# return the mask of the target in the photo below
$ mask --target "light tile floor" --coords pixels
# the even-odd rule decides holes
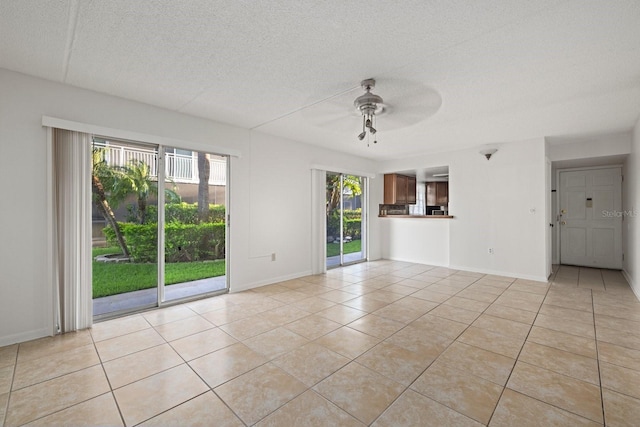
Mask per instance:
[[[307,277],[100,323],[92,329],[0,348],[0,420],[7,426],[27,425],[258,426],[417,426],[638,425],[640,418],[640,304],[619,272],[560,266],[548,284],[393,261],[376,261],[333,270],[325,275]]]

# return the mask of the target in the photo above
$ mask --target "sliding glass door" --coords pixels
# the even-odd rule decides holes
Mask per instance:
[[[327,234],[326,265],[328,269],[348,264],[366,261],[366,189],[367,181],[365,177],[338,173],[326,172],[326,226]]]
[[[158,246],[157,237],[158,216],[155,208],[157,188],[157,167],[158,147],[124,141],[111,141],[105,138],[93,137],[92,153],[93,208],[92,213],[92,281],[94,317],[101,317],[111,313],[137,310],[157,305],[158,266],[157,261]]]
[[[226,237],[226,181],[227,159],[207,152],[195,152],[169,147],[165,149],[164,161],[167,178],[165,183],[164,218],[164,291],[160,301],[171,301],[224,290],[227,286],[226,277],[225,247]]]
[[[226,272],[227,158],[208,153],[94,137],[93,146],[93,281],[94,315],[97,319],[227,290]]]

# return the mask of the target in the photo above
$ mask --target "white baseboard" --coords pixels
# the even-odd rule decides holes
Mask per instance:
[[[379,258],[381,259],[393,261],[404,262],[412,263],[417,264],[433,266],[439,267],[450,268],[448,263],[434,262],[426,262],[423,260],[418,260],[406,258],[389,257],[387,258]]]
[[[23,332],[7,336],[0,337],[0,347],[1,347],[17,343],[20,343],[32,340],[49,336],[52,336],[52,330],[49,328],[41,328],[41,329]]]
[[[515,278],[520,279],[536,281],[543,282],[547,282],[548,278],[543,275],[539,276],[533,275],[528,275],[511,272],[507,272],[503,271],[487,269],[481,269],[473,267],[451,265],[447,268],[453,269],[479,273],[484,274],[488,274]]]
[[[625,278],[629,284],[637,299],[640,301],[640,291],[634,282],[630,274],[623,268],[622,273]]]
[[[232,293],[239,292],[251,289],[258,287],[276,283],[295,279],[307,276],[312,275],[311,269],[307,271],[299,272],[277,277],[254,282],[240,285],[235,285],[231,284],[229,292]]]
[[[547,282],[548,278],[543,276],[525,275],[517,273],[486,269],[481,269],[473,267],[455,265],[433,262],[429,263],[402,258],[381,258],[393,261],[408,262],[425,265],[430,265],[434,266],[466,271],[484,274],[489,274],[528,280]]]

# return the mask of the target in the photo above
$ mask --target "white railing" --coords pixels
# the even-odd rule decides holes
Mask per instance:
[[[134,148],[112,145],[101,145],[100,148],[104,150],[104,156],[105,160],[109,166],[125,166],[133,162],[142,162],[146,164],[150,167],[150,175],[157,178],[157,154],[155,150],[149,150],[141,148]],[[197,152],[192,152],[191,155],[168,153],[165,158],[165,175],[167,179],[179,183],[198,183],[199,181]],[[209,185],[226,185],[226,161],[222,159],[209,159],[210,163],[210,170]]]
[[[165,160],[165,174],[167,178],[177,182],[189,182],[194,181],[198,182],[197,154],[188,156],[179,154],[167,153]]]
[[[226,161],[221,159],[210,159],[210,170],[209,185],[218,185],[222,186],[226,185],[227,170],[226,169]]]

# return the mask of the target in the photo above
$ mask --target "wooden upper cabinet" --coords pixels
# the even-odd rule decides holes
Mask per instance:
[[[417,199],[416,194],[416,178],[414,177],[407,177],[407,204],[416,204]]]
[[[449,201],[448,194],[448,182],[437,182],[436,185],[436,205],[447,205]]]
[[[408,177],[401,175],[396,175],[396,199],[395,204],[407,204],[407,197],[408,193],[407,188]]]
[[[428,206],[432,206],[436,205],[436,182],[427,182],[426,185],[426,203]]]
[[[384,174],[384,204],[395,204],[399,205],[412,204],[416,204],[416,178],[397,174]]]
[[[427,205],[432,206],[438,206],[447,205],[449,201],[448,194],[448,182],[426,182],[426,193]]]

